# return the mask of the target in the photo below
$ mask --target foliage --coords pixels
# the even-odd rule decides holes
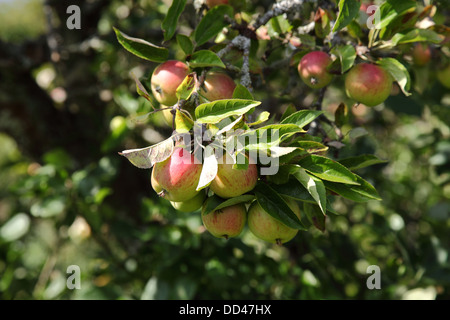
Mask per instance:
[[[79,39],[61,26],[55,30],[67,41],[60,44],[63,59],[42,61],[22,72],[29,73],[52,103],[40,110],[18,94],[11,100],[7,89],[0,89],[0,101],[4,106],[0,120],[0,178],[4,182],[0,187],[0,296],[5,299],[393,299],[406,298],[419,289],[420,297],[448,299],[450,290],[449,261],[447,250],[450,207],[450,103],[448,91],[436,78],[436,73],[449,58],[448,10],[439,2],[425,7],[413,1],[387,1],[380,5],[380,29],[366,29],[368,15],[359,10],[359,1],[301,1],[301,10],[292,10],[285,15],[253,17],[262,7],[267,13],[273,4],[266,1],[243,1],[239,6],[197,7],[190,1],[152,1],[103,3],[94,28]],[[149,166],[164,159],[174,127],[165,123],[161,112],[153,112],[160,107],[148,92],[151,72],[163,59],[184,59],[199,76],[212,67],[224,69],[240,83],[232,100],[198,103],[191,117],[198,123],[222,129],[228,125],[249,127],[245,134],[260,138],[267,130],[278,131],[278,139],[269,143],[292,149],[278,150],[282,170],[258,185],[253,194],[230,202],[258,200],[269,207],[278,208],[277,217],[301,229],[294,239],[281,247],[259,241],[247,230],[237,239],[216,239],[203,229],[200,213],[180,213],[151,189]],[[385,67],[397,82],[397,90],[382,104],[371,109],[345,97],[344,77],[354,64],[369,60]],[[337,56],[329,71],[336,76],[325,90],[310,90],[300,79],[295,67],[305,53],[320,48]],[[430,44],[435,58],[425,68],[413,65],[410,48],[418,41]],[[301,203],[305,215],[299,224],[279,201],[281,195],[290,195]],[[80,265],[82,290],[66,289],[67,266]],[[378,265],[381,270],[381,290],[369,290],[366,285],[368,265]],[[14,86],[38,102],[41,97],[5,69],[0,75],[11,80]],[[23,106],[41,124],[30,132],[28,120],[10,110]],[[195,104],[199,96],[188,87],[178,92],[182,100]],[[50,2],[53,11],[63,22],[65,5]],[[82,48],[81,43],[90,43],[86,53],[70,52],[70,47]],[[229,46],[232,41],[249,37],[251,46],[246,48],[244,42]],[[133,164],[147,169],[139,170],[117,152],[122,152]],[[150,147],[155,157],[143,157]],[[221,205],[212,201],[211,211]],[[59,99],[62,88],[68,97]],[[262,148],[258,141],[249,148]],[[253,34],[247,26],[258,26]],[[245,117],[244,125],[237,119]]]

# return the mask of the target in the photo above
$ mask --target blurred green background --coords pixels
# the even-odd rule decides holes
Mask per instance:
[[[436,65],[432,62],[425,70],[410,70],[414,85],[412,97],[392,96],[384,104],[372,109],[360,106],[351,110],[344,134],[357,127],[361,129],[346,135],[339,157],[372,153],[388,162],[359,170],[358,174],[374,184],[383,200],[360,204],[336,198],[332,206],[340,215],[327,217],[326,232],[309,229],[281,247],[263,243],[245,230],[240,238],[227,240],[213,238],[202,226],[199,212],[187,214],[176,213],[168,201],[158,199],[150,184],[150,171],[138,169],[117,153],[126,149],[140,148],[159,142],[172,131],[158,112],[146,121],[136,121],[136,115],[151,111],[150,103],[137,95],[131,72],[141,78],[148,78],[156,64],[138,59],[124,50],[118,43],[112,30],[113,25],[130,35],[158,44],[162,42],[161,23],[171,1],[84,1],[78,4],[82,11],[81,30],[68,30],[66,25],[68,1],[0,0],[0,299],[409,299],[450,299],[450,92],[435,80]],[[290,101],[306,105],[311,104],[311,97],[292,72],[294,87],[287,86],[289,71],[283,69],[271,75],[269,87],[256,87],[254,95],[271,114],[280,115]],[[346,99],[341,78],[327,92],[323,106],[331,120],[338,102]],[[368,265],[379,265],[381,272],[381,289],[369,290],[366,285]],[[69,265],[79,265],[81,273],[81,289],[66,288]],[[197,21],[191,5],[181,20],[180,32],[188,34]],[[270,7],[271,0],[247,2],[248,12]],[[182,53],[171,41],[171,58],[183,59]],[[437,19],[448,19],[448,10],[438,10]],[[278,60],[275,49],[269,60]]]

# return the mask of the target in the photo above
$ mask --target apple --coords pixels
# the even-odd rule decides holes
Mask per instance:
[[[204,226],[213,236],[226,239],[238,236],[242,231],[245,225],[247,213],[245,204],[242,203],[229,206],[206,214],[205,207],[206,209],[206,203],[204,204],[201,217]]]
[[[188,66],[184,63],[180,61],[174,60],[169,60],[156,67],[152,75],[151,80],[151,90],[155,98],[159,103],[167,106],[171,106],[177,103],[176,90],[183,81],[185,77],[189,74],[189,70]]]
[[[162,197],[170,201],[181,202],[194,198],[199,192],[196,190],[202,169],[202,164],[198,164],[194,163],[194,156],[188,152],[179,147],[176,147],[171,156],[165,160],[154,165],[151,176],[151,184],[154,190]]]
[[[298,65],[298,72],[301,78],[306,85],[314,89],[319,89],[324,87],[330,83],[333,79],[333,75],[327,71],[327,67],[332,63],[332,59],[327,53],[320,51],[313,51],[303,56]]]
[[[265,211],[257,201],[254,201],[249,208],[247,217],[249,230],[259,239],[280,245],[293,239],[298,232],[298,229],[291,228]],[[296,201],[286,197],[285,200],[288,205],[300,220],[300,210]]]
[[[415,45],[414,45],[412,53],[413,63],[417,66],[425,66],[431,59],[431,50],[429,46],[425,44],[423,44],[419,42]]]
[[[206,5],[210,8],[212,8],[218,5],[224,4],[228,4],[228,0],[206,0]]]
[[[450,63],[449,63],[438,71],[437,73],[437,77],[440,83],[447,88],[450,88]]]
[[[210,101],[225,99],[231,99],[236,85],[234,81],[231,77],[224,73],[220,72],[211,72],[206,75],[204,83],[201,90],[200,89],[200,94]]]
[[[256,185],[258,177],[257,168],[256,164],[249,163],[247,169],[233,169],[233,161],[226,153],[222,158],[222,163],[219,162],[216,176],[210,184],[210,188],[217,196],[224,198],[234,198],[252,190]]]
[[[171,201],[172,206],[179,211],[184,212],[193,212],[201,208],[203,204],[206,197],[206,196],[205,192],[201,191],[195,196],[191,199],[184,201],[179,202]]]
[[[357,101],[358,102],[370,107],[376,106],[386,100],[391,93],[393,82],[392,76],[383,68],[377,65],[369,63],[361,63],[352,67],[348,73],[345,80],[345,89],[348,97]]]

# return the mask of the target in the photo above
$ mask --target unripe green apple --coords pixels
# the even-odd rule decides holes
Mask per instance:
[[[218,163],[218,170],[216,176],[210,185],[210,189],[217,195],[223,198],[231,198],[236,197],[253,190],[257,182],[258,176],[257,168],[256,164],[249,163],[247,169],[233,169],[233,163],[230,157],[225,154],[222,159],[222,163]]]
[[[156,67],[152,75],[151,80],[151,89],[154,96],[157,101],[161,104],[171,106],[177,103],[176,90],[183,81],[185,77],[189,74],[189,70],[188,66],[184,63],[180,61],[174,60],[169,60]]]
[[[191,199],[185,201],[179,202],[177,202],[171,201],[172,206],[179,211],[184,212],[193,212],[201,208],[203,204],[206,197],[206,196],[205,192],[201,191],[195,196]]]
[[[213,236],[227,239],[231,237],[235,237],[239,235],[242,231],[245,225],[247,213],[245,204],[242,203],[230,206],[205,214],[206,202],[202,211],[202,219],[204,226]]]
[[[314,89],[319,89],[324,87],[330,83],[333,79],[333,75],[327,71],[327,67],[332,63],[332,59],[327,53],[320,51],[313,51],[303,56],[298,65],[298,71],[301,78],[305,84]]]
[[[202,164],[198,164],[194,163],[194,156],[187,151],[183,151],[183,148],[177,147],[169,158],[161,162],[156,163],[153,168],[151,176],[151,183],[154,190],[162,197],[170,201],[181,202],[194,198],[199,193],[196,190],[202,169]]]
[[[228,0],[206,0],[206,5],[210,8],[212,8],[218,5],[224,4],[228,4]]]
[[[419,42],[415,45],[414,45],[412,53],[413,63],[417,66],[424,66],[430,61],[431,57],[431,50],[429,46],[425,44],[423,44]]]
[[[250,231],[257,237],[263,240],[281,245],[282,244],[289,241],[295,237],[298,232],[298,229],[291,228],[272,216],[264,210],[258,202],[254,201],[251,205],[248,211],[248,226]],[[289,198],[285,198],[286,202],[300,220],[300,210],[297,202]]]
[[[207,100],[212,101],[224,99],[231,99],[236,85],[232,78],[226,74],[221,72],[211,72],[206,75],[204,83],[202,88],[200,94],[204,96]]]
[[[348,73],[345,80],[345,89],[348,97],[357,101],[358,102],[371,107],[378,105],[387,99],[391,92],[393,83],[393,77],[383,68],[374,64],[368,63],[361,63],[354,66]]]
[[[437,72],[437,77],[441,84],[447,88],[450,88],[450,63],[443,68],[441,69]]]

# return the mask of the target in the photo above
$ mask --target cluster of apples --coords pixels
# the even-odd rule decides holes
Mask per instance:
[[[359,63],[352,67],[345,77],[345,90],[349,98],[363,104],[371,107],[380,104],[388,98],[392,90],[393,80],[392,76],[383,67],[370,63]],[[314,89],[319,89],[328,85],[332,81],[333,75],[327,69],[333,61],[328,53],[321,51],[312,51],[303,56],[298,65],[298,71],[301,78],[305,84]]]
[[[211,212],[206,212],[208,201],[207,192],[204,190],[196,191],[202,170],[202,163],[196,163],[193,155],[179,146],[175,146],[173,153],[168,159],[154,164],[151,175],[151,186],[159,196],[169,201],[174,208],[182,212],[193,212],[202,208],[201,216],[205,228],[214,236],[226,239],[240,235],[247,222],[250,231],[258,238],[274,243],[281,244],[291,240],[299,230],[291,228],[274,218],[261,207],[256,200],[252,204],[239,203]],[[219,163],[217,173],[209,188],[215,195],[225,200],[240,196],[253,190],[258,180],[258,169],[256,164],[250,162],[246,169],[233,168],[233,162],[229,155],[225,154]],[[151,89],[155,98],[161,105],[170,106],[177,103],[176,90],[189,73],[189,67],[181,61],[169,60],[156,67],[151,78]],[[224,99],[231,99],[236,85],[232,78],[224,73],[214,71],[206,74],[205,80],[200,90],[200,95],[209,101]],[[300,209],[295,201],[286,199],[287,203],[300,218]]]

